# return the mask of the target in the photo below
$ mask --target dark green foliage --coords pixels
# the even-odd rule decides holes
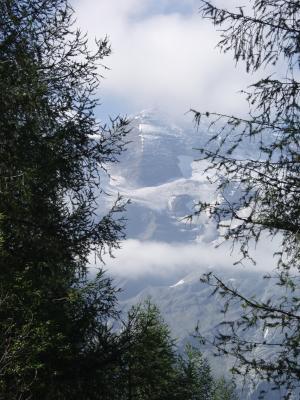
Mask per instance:
[[[214,25],[222,28],[220,46],[223,51],[232,51],[235,60],[245,62],[247,71],[258,71],[267,66],[270,73],[250,86],[245,94],[250,108],[248,117],[231,116],[215,113],[194,111],[198,125],[202,118],[208,118],[215,134],[201,151],[202,158],[209,160],[209,169],[214,171],[220,200],[213,204],[200,202],[195,213],[208,212],[224,233],[224,238],[240,246],[242,258],[251,258],[249,244],[260,240],[263,234],[279,238],[281,243],[276,254],[278,263],[270,277],[281,294],[268,299],[247,298],[234,287],[226,284],[211,274],[203,278],[223,296],[227,309],[233,301],[241,304],[242,318],[224,324],[214,342],[221,354],[230,354],[237,358],[235,373],[273,381],[274,387],[288,387],[286,399],[299,384],[300,372],[299,366],[300,358],[299,332],[300,328],[299,273],[300,179],[300,125],[299,100],[300,86],[299,79],[300,53],[299,43],[300,33],[300,2],[290,0],[252,0],[247,10],[242,7],[232,10],[219,8],[207,1],[202,1],[201,11],[204,17],[211,19]],[[253,328],[261,332],[262,340],[254,341],[251,335]],[[232,200],[228,195],[233,188],[239,195]],[[253,149],[251,156],[242,151],[246,145]],[[268,328],[269,336],[264,340],[264,334]],[[261,351],[255,353],[257,346]]]
[[[128,314],[127,320],[124,325],[123,336],[127,337],[128,348],[124,353],[122,358],[121,379],[124,383],[124,389],[122,399],[135,400],[133,399],[146,400],[167,399],[173,386],[174,370],[174,365],[176,357],[174,342],[171,338],[169,328],[162,319],[158,308],[148,300],[145,303],[132,307]]]
[[[101,127],[96,121],[93,112],[97,102],[93,96],[100,82],[96,67],[110,51],[107,41],[98,42],[98,49],[94,55],[88,51],[86,39],[77,31],[72,28],[72,11],[66,0],[46,1],[5,1],[0,14],[1,27],[0,58],[0,108],[1,112],[0,131],[1,159],[0,163],[1,195],[1,211],[5,217],[2,223],[3,233],[7,239],[4,244],[8,255],[18,240],[18,255],[23,262],[35,252],[43,262],[42,255],[49,262],[48,252],[61,261],[65,259],[79,270],[85,268],[87,256],[91,250],[100,250],[104,244],[115,246],[123,223],[117,225],[111,213],[100,222],[95,216],[96,199],[100,181],[99,170],[108,162],[115,162],[123,147],[127,122],[120,119],[114,122],[112,128]],[[46,242],[48,246],[45,253]]]
[[[87,280],[87,263],[89,254],[118,246],[118,240],[123,237],[123,219],[116,216],[125,207],[120,198],[106,216],[101,218],[95,213],[100,190],[100,170],[109,162],[115,162],[123,148],[128,122],[120,118],[112,122],[112,127],[102,127],[95,121],[94,112],[97,101],[94,97],[99,84],[97,69],[110,51],[107,40],[97,42],[97,51],[93,54],[88,51],[86,37],[73,28],[73,11],[66,0],[7,0],[1,2],[0,13],[0,212],[1,216],[0,281],[0,399],[98,399],[109,381],[107,377],[110,363],[114,365],[118,352],[114,337],[109,328],[109,320],[116,317],[115,304],[116,292],[110,281],[100,272],[92,283]]]
[[[176,367],[176,379],[174,385],[174,390],[173,399],[177,400],[238,400],[234,384],[222,378],[218,379],[214,378],[208,361],[197,348],[187,345],[183,355],[178,356]]]
[[[108,326],[108,318],[116,318],[115,305],[115,291],[108,280],[100,274],[95,281],[87,284],[81,283],[79,287],[73,287],[65,291],[65,297],[59,298],[51,298],[46,296],[42,289],[36,289],[26,280],[22,277],[15,286],[15,290],[11,297],[7,296],[1,304],[1,352],[8,360],[2,359],[1,372],[1,387],[0,398],[6,399],[25,398],[29,397],[36,398],[54,399],[77,398],[95,399],[99,398],[99,389],[105,390],[105,386],[109,372],[108,367],[114,366],[117,350],[115,344],[117,340],[111,332]]]
[[[178,357],[177,366],[177,375],[175,388],[177,389],[174,396],[174,399],[183,400],[185,399],[190,400],[202,399],[213,400],[213,380],[210,367],[208,362],[197,349],[190,346],[187,346],[183,355]]]
[[[207,359],[203,357],[199,350],[188,345],[185,350],[184,354],[179,354],[176,348],[168,327],[161,317],[159,310],[149,299],[131,308],[121,334],[122,342],[127,344],[123,353],[121,362],[115,374],[116,379],[115,384],[117,394],[114,398],[122,400],[220,400],[224,399],[237,400],[233,385],[224,380],[214,379]]]

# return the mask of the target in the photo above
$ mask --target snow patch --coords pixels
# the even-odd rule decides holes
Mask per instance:
[[[175,284],[169,287],[171,287],[171,288],[179,286],[185,283],[185,281],[183,280],[178,281],[176,284]]]
[[[267,337],[269,333],[269,329],[267,328],[264,333],[264,339],[266,339],[266,337]]]

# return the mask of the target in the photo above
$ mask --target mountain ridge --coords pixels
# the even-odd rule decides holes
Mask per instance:
[[[182,262],[182,272],[179,267],[163,274],[159,270],[159,253],[156,260],[148,260],[148,273],[142,273],[145,266],[141,260],[139,277],[130,276],[121,278],[116,274],[116,282],[123,289],[120,295],[120,306],[124,313],[130,306],[150,297],[159,307],[180,347],[190,338],[198,322],[200,331],[203,336],[213,336],[220,322],[224,321],[224,315],[219,311],[223,308],[221,299],[211,296],[212,289],[199,281],[202,273],[212,271],[245,294],[250,296],[255,295],[262,298],[272,295],[274,288],[270,281],[262,279],[266,268],[244,269],[236,267],[227,267],[235,261],[223,253],[223,268],[215,263],[214,247],[220,243],[220,233],[207,216],[203,215],[196,220],[189,222],[184,218],[192,212],[199,198],[211,202],[224,200],[215,194],[215,188],[206,177],[214,171],[204,172],[208,165],[206,161],[196,162],[197,153],[193,148],[198,144],[202,145],[209,139],[211,132],[197,132],[191,127],[169,126],[167,121],[157,117],[153,111],[144,111],[132,118],[132,128],[128,138],[130,142],[128,150],[121,158],[120,163],[112,166],[110,170],[111,177],[105,190],[114,196],[118,193],[131,200],[127,213],[127,239],[141,245],[144,250],[161,251],[162,270],[170,251],[178,252],[191,251],[199,245],[199,264],[196,252],[191,269]],[[211,356],[212,348],[208,346],[202,350],[209,358],[217,374],[221,374],[232,366],[232,360],[228,359],[220,363]],[[226,318],[238,318],[241,312],[237,306],[227,312]],[[226,196],[234,199],[239,190],[233,183]],[[250,333],[259,340],[269,333],[258,330]],[[258,389],[249,391],[245,399],[257,399]],[[171,246],[169,252],[162,252],[158,245]],[[247,147],[241,150],[241,158],[251,150]],[[264,256],[261,266],[265,267],[266,257]],[[151,272],[155,263],[157,272]],[[274,392],[270,398],[276,399]],[[129,254],[133,261],[135,255]],[[258,348],[257,352],[265,350]],[[179,260],[182,255],[178,253]],[[209,255],[211,251],[211,262]]]

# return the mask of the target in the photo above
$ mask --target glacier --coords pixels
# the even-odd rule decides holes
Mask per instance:
[[[235,260],[230,253],[229,247],[225,245],[225,249],[218,258],[216,246],[220,244],[220,233],[205,214],[189,222],[184,218],[193,212],[193,208],[199,199],[211,202],[223,199],[216,196],[215,187],[208,181],[209,175],[204,172],[207,161],[195,161],[199,153],[195,149],[204,145],[211,133],[207,130],[197,131],[192,123],[181,126],[177,126],[153,110],[144,110],[132,118],[132,128],[128,136],[128,150],[121,155],[120,163],[109,166],[110,179],[106,181],[104,189],[112,200],[118,193],[131,201],[126,213],[127,223],[126,233],[128,245],[123,243],[123,256],[118,258],[118,251],[114,260],[107,259],[105,268],[114,276],[116,284],[122,288],[120,296],[120,306],[124,312],[132,305],[149,297],[158,305],[175,338],[179,347],[184,345],[194,332],[197,324],[202,336],[212,336],[225,316],[220,312],[223,303],[219,298],[211,296],[211,288],[200,282],[200,277],[204,272],[213,271],[248,296],[256,295],[262,298],[270,295],[274,289],[269,282],[261,279],[266,270],[273,267],[272,255],[277,242],[268,245],[266,239],[263,251],[256,267],[243,268],[232,266]],[[221,374],[233,364],[231,359],[220,361],[211,357],[212,349],[208,346],[204,350],[217,374]],[[226,194],[226,198],[233,200],[238,193],[238,187],[233,183]],[[243,395],[245,399],[257,399],[258,387]],[[237,306],[229,311],[226,318],[238,318],[240,312]],[[268,336],[268,332],[254,331],[250,333],[258,340]],[[245,157],[254,150],[248,143],[241,151],[241,157]],[[170,256],[177,268],[166,267],[166,260]],[[130,261],[137,266],[130,269]],[[194,257],[189,257],[189,253],[195,252]],[[276,394],[272,393],[272,399],[276,400]],[[258,347],[257,352],[264,351]]]

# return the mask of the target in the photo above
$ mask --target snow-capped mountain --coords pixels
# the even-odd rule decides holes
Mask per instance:
[[[132,129],[128,137],[129,142],[128,149],[122,156],[119,164],[113,165],[110,170],[110,178],[105,191],[111,194],[113,199],[117,192],[132,201],[127,210],[127,239],[134,242],[136,247],[126,253],[127,260],[117,255],[114,264],[120,264],[116,274],[116,281],[123,289],[120,298],[121,307],[125,310],[134,304],[150,296],[159,307],[174,336],[181,346],[191,336],[197,324],[202,335],[211,336],[225,316],[220,312],[222,305],[220,299],[211,296],[211,288],[200,282],[199,277],[205,272],[212,270],[247,295],[265,297],[274,290],[269,283],[261,278],[264,273],[254,270],[233,268],[229,252],[224,251],[222,256],[215,257],[215,246],[219,238],[219,233],[213,223],[209,221],[207,215],[189,223],[184,217],[193,212],[193,207],[200,198],[207,201],[217,200],[214,187],[210,184],[204,171],[207,162],[196,162],[197,151],[192,150],[206,143],[210,132],[197,132],[192,123],[187,127],[177,127],[152,111],[144,111],[132,118]],[[220,374],[230,367],[230,360],[220,362],[217,358],[213,363],[215,371]],[[227,314],[225,318],[238,318],[240,310],[237,306]],[[226,196],[234,198],[238,189],[233,184]],[[140,263],[133,274],[130,263],[136,264],[135,255]],[[257,394],[249,392],[245,398],[257,400]],[[204,350],[211,359],[212,349],[208,347]],[[253,331],[252,335],[261,337],[262,333]],[[166,260],[170,255],[170,251],[174,253],[171,261]],[[107,269],[114,272],[108,260]],[[169,267],[172,261],[176,264],[176,268]],[[156,254],[141,254],[145,250]],[[249,151],[248,147],[241,151],[245,154]],[[278,398],[273,392],[272,399]],[[143,249],[138,253],[138,245]],[[169,250],[163,252],[164,246]],[[193,258],[189,253],[195,252]],[[263,335],[268,336],[267,330]]]
[[[199,199],[199,195],[203,193],[211,199],[213,195],[213,188],[208,183],[203,173],[204,165],[193,161],[197,156],[197,152],[193,148],[197,142],[199,146],[199,133],[193,129],[184,129],[173,125],[169,125],[164,121],[155,118],[154,112],[144,111],[132,119],[132,129],[128,137],[129,143],[128,149],[122,156],[120,163],[112,166],[109,192],[120,192],[124,197],[132,199],[127,211],[127,237],[142,240],[156,240],[166,242],[186,242],[196,240],[201,233],[203,240],[215,238],[213,233],[207,229],[205,230],[201,224],[188,224],[184,217],[191,213],[194,205]]]

